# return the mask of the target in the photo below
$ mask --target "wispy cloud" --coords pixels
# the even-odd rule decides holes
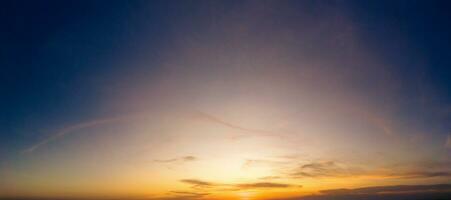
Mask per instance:
[[[117,117],[102,119],[98,119],[86,122],[84,122],[72,125],[64,128],[60,130],[46,138],[31,146],[23,150],[22,153],[31,153],[52,141],[53,141],[80,130],[89,128],[102,125],[113,123],[130,119],[132,117],[130,116],[119,116],[121,117]]]
[[[430,161],[425,161],[409,163],[403,163],[387,167],[391,169],[390,172],[387,172],[387,176],[391,178],[413,179],[436,178],[447,178],[451,177],[451,162],[446,160],[428,160]]]
[[[150,200],[191,200],[204,199],[205,197],[206,196],[210,194],[208,193],[191,192],[183,191],[171,191],[166,195],[162,197],[154,198],[150,198]]]
[[[264,176],[266,177],[261,177],[258,179],[263,180],[270,180],[279,179],[282,177],[278,176]]]
[[[446,140],[445,143],[445,148],[450,149],[451,149],[451,135],[448,135]]]
[[[395,173],[389,174],[389,176],[394,177],[403,178],[407,179],[407,178],[411,179],[410,178],[414,179],[415,178],[425,178],[444,177],[451,177],[451,171],[411,171],[413,172],[409,172]]]
[[[404,185],[390,186],[368,187],[352,189],[340,189],[324,190],[320,191],[321,193],[331,195],[365,194],[379,194],[402,193],[408,193],[429,192],[433,192],[446,191],[451,192],[451,184],[440,184],[438,185]]]
[[[414,179],[437,178],[446,178],[451,177],[451,168],[448,166],[444,167],[442,166],[438,168],[429,163],[427,166],[409,166],[393,167],[389,170],[385,169],[380,170],[376,169],[365,169],[358,167],[348,165],[334,161],[325,161],[321,162],[313,162],[301,165],[293,170],[289,170],[286,174],[291,178],[328,178],[332,177],[335,178],[340,177],[344,178],[349,177],[371,177],[389,179]]]
[[[193,190],[194,189],[200,189],[204,190],[207,189],[219,190],[226,191],[224,190],[231,191],[241,190],[260,189],[283,188],[294,187],[303,187],[300,185],[296,185],[280,183],[270,182],[260,182],[242,183],[234,184],[216,183],[195,179],[184,179],[179,181],[181,181],[181,182],[192,185]]]
[[[301,165],[292,172],[290,173],[291,177],[298,178],[307,178],[305,177],[314,178],[328,177],[347,176],[354,175],[357,173],[362,171],[363,170],[348,167],[342,164],[340,164],[334,161],[325,161],[321,162],[313,162]]]
[[[199,196],[204,196],[210,194],[208,193],[193,192],[185,191],[172,191],[169,193],[176,194],[186,195]]]
[[[303,196],[284,198],[276,198],[279,200],[388,200],[411,199],[419,200],[434,199],[448,199],[451,194],[451,184],[437,184],[435,185],[407,185],[385,186],[379,186],[349,189],[344,188],[325,190],[320,191],[320,193],[316,195]]]
[[[355,108],[355,112],[356,111],[369,122],[376,127],[381,130],[382,130],[383,133],[388,136],[393,136],[394,134],[391,121],[390,121],[386,118],[376,114],[375,113],[363,108]]]
[[[182,191],[174,190],[175,191],[170,191],[166,194],[164,196],[151,198],[146,198],[149,200],[190,200],[205,199],[206,195],[207,196],[211,194],[206,192],[186,191]]]
[[[243,189],[248,189],[265,188],[284,188],[293,187],[293,185],[287,184],[276,183],[268,182],[259,182],[255,183],[239,184],[236,185],[236,187]],[[299,186],[297,187],[301,187],[303,186]]]
[[[194,179],[184,179],[180,180],[181,182],[192,185],[193,188],[202,188],[218,186],[218,184],[210,182]]]
[[[169,197],[166,197],[166,199],[198,199],[206,196],[210,194],[210,193],[203,192],[199,192],[183,191],[170,191],[169,193]]]
[[[202,112],[198,112],[194,113],[194,118],[195,118],[222,125],[223,126],[236,130],[243,132],[252,133],[252,134],[268,136],[274,136],[281,137],[281,135],[276,133],[272,131],[266,130],[256,129],[245,127],[242,126],[237,124],[231,123],[218,117]]]
[[[198,158],[194,156],[183,156],[183,157],[168,159],[158,159],[154,160],[154,162],[161,163],[168,163],[185,162],[190,162],[198,160]]]

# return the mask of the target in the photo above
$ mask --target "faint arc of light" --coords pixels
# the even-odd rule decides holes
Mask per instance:
[[[34,152],[34,151],[50,142],[62,137],[75,131],[83,129],[111,123],[125,120],[130,118],[130,116],[124,116],[120,117],[116,117],[112,118],[100,119],[90,121],[77,124],[64,128],[52,135],[33,145],[29,147],[21,152],[25,154]]]

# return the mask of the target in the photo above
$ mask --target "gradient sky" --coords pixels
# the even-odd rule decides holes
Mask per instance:
[[[353,188],[345,193],[369,194],[414,191],[451,191],[451,181],[451,46],[450,5],[444,1],[349,1],[2,1],[0,8],[0,92],[0,197],[56,197],[180,199],[263,199],[335,194],[344,191],[337,188]],[[384,186],[376,189],[354,189]]]

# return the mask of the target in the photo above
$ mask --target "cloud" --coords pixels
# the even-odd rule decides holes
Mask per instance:
[[[256,182],[248,183],[232,184],[216,183],[194,179],[184,179],[179,181],[181,181],[181,182],[192,185],[192,188],[197,189],[212,189],[224,191],[248,190],[251,189],[265,189],[278,188],[299,187],[303,187],[300,185],[294,185],[281,183],[267,182]]]
[[[183,157],[168,159],[159,160],[159,159],[154,160],[154,162],[162,163],[166,163],[183,162],[190,162],[198,160],[198,158],[194,156],[185,156]]]
[[[184,161],[193,161],[197,160],[197,158],[193,156],[186,156],[181,159]]]
[[[152,198],[147,198],[147,200],[193,200],[202,199],[209,194],[207,193],[193,193],[183,192],[179,192],[173,191],[175,192],[172,192],[168,195],[164,197]]]
[[[236,185],[236,187],[243,189],[248,189],[265,188],[285,188],[292,187],[295,185],[285,184],[278,183],[266,182],[257,182],[257,183],[239,184]]]
[[[361,108],[355,107],[354,110],[365,119],[374,126],[379,129],[387,136],[394,136],[394,132],[392,127],[392,123],[388,119],[378,115],[364,108]]]
[[[414,171],[414,172],[396,173],[389,174],[391,175],[389,176],[400,178],[425,178],[444,177],[451,177],[451,171]]]
[[[450,149],[451,149],[451,135],[448,135],[445,143],[445,148]]]
[[[267,176],[259,178],[261,180],[270,180],[279,179],[282,177],[278,176]]]
[[[204,196],[210,194],[208,193],[201,193],[197,192],[181,191],[170,191],[170,193],[175,194],[187,195],[196,196]]]
[[[409,163],[400,164],[388,167],[391,169],[390,172],[387,172],[386,175],[391,178],[415,179],[430,178],[439,178],[443,177],[444,178],[451,177],[451,162],[446,160],[428,160],[430,161],[425,161]]]
[[[184,179],[180,180],[181,182],[192,185],[193,188],[200,188],[211,187],[218,186],[218,184],[213,183],[205,181],[194,179]]]
[[[193,200],[202,199],[206,196],[210,195],[210,193],[204,192],[183,191],[178,191],[177,190],[173,191],[169,191],[167,194],[160,196],[149,197],[140,199],[135,199],[138,200]],[[129,199],[131,198],[126,198]]]
[[[385,135],[390,136],[394,135],[393,134],[393,131],[387,120],[383,118],[377,116],[371,115],[373,116],[368,116],[369,121],[381,129]]]
[[[89,128],[102,125],[113,123],[121,121],[130,119],[131,116],[123,116],[119,117],[109,118],[103,119],[99,119],[81,123],[75,124],[64,128],[55,133],[39,142],[23,150],[22,153],[31,153],[52,141],[56,140],[65,136],[65,135],[73,133],[80,130]]]
[[[346,165],[335,161],[326,161],[324,162],[313,162],[301,165],[295,169],[288,172],[289,177],[294,178],[310,178],[347,177],[374,177],[388,179],[411,179],[434,178],[444,178],[451,177],[451,168],[448,166],[442,166],[446,163],[441,164],[439,163],[428,163],[424,166],[415,165],[411,166],[409,165],[403,167],[413,168],[415,169],[409,169],[396,167],[389,170],[365,169],[353,166]]]
[[[324,190],[320,191],[320,194],[315,195],[294,197],[286,198],[276,198],[279,200],[399,200],[403,199],[416,200],[432,200],[430,199],[443,200],[448,199],[451,194],[451,184],[439,184],[435,185],[409,185],[387,186],[380,186],[370,187],[351,189],[338,189]]]
[[[354,169],[349,168],[342,164],[338,164],[337,162],[333,161],[326,161],[324,162],[313,162],[306,164],[304,164],[299,167],[292,172],[290,173],[291,177],[299,178],[303,178],[307,177],[312,178],[330,177],[349,176],[354,175],[357,173],[362,171],[362,170],[354,168]]]
[[[436,185],[404,185],[390,186],[368,187],[352,189],[341,189],[323,190],[319,191],[323,194],[332,195],[338,195],[361,194],[379,194],[402,193],[407,193],[430,192],[435,192],[446,191],[451,192],[451,184],[440,184]]]
[[[210,193],[203,192],[199,192],[181,191],[170,191],[169,196],[164,198],[165,199],[198,199],[206,196],[210,194]]]
[[[280,137],[280,135],[275,133],[271,131],[266,130],[254,129],[245,127],[235,124],[231,123],[212,115],[202,112],[196,112],[194,115],[195,118],[203,120],[222,125],[223,126],[236,130],[244,132],[250,133],[267,136],[275,136]]]
[[[150,200],[148,199],[153,200],[192,200],[201,199],[203,196],[184,195],[175,195],[171,196],[155,198],[149,198],[144,200]]]

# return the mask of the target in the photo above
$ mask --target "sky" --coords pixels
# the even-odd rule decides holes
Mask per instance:
[[[444,198],[451,193],[451,63],[450,3],[445,1],[322,1],[101,1],[47,1],[1,1],[0,10],[0,199],[60,198],[65,199],[228,199],[233,200],[274,199],[380,199],[381,195],[388,199]]]

